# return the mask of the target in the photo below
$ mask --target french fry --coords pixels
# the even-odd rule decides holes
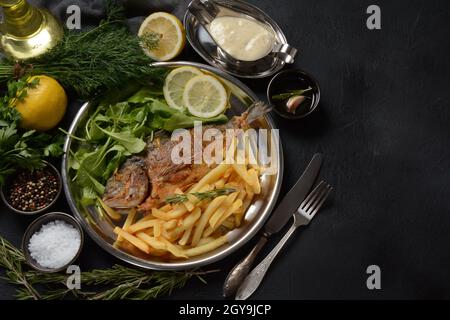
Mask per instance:
[[[151,249],[147,243],[136,237],[132,235],[127,232],[123,231],[120,227],[116,227],[114,230],[114,234],[115,233],[123,238],[132,244],[140,250],[148,254],[151,252]]]
[[[224,222],[224,221],[237,211],[243,204],[242,200],[238,199],[232,205],[222,216],[217,224],[215,229],[219,226],[225,223]],[[228,229],[230,229],[234,228],[232,227]],[[233,221],[233,225],[234,227],[234,222]],[[228,228],[228,226],[226,227]]]
[[[219,196],[210,202],[200,218],[200,219],[195,229],[194,234],[192,241],[192,245],[196,246],[198,243],[202,235],[206,225],[208,223],[209,219],[216,209],[224,202],[227,197],[228,196]]]
[[[135,217],[137,212],[135,208],[134,208],[130,210],[128,215],[122,227],[123,230],[125,230],[134,223]],[[116,241],[120,242],[123,240],[121,236],[118,236]]]
[[[229,168],[224,172],[223,177],[226,181],[234,171],[235,170],[231,167]]]
[[[197,184],[193,186],[190,192],[198,192],[203,186],[219,179],[219,177],[223,175],[228,168],[230,168],[230,164],[222,163],[213,169],[200,180]]]
[[[252,185],[253,181],[246,168],[246,165],[244,164],[232,164],[233,168],[235,171],[247,184]]]
[[[164,238],[170,241],[175,241],[182,235],[183,231],[177,230],[175,229],[170,231],[162,230],[161,234],[161,238]]]
[[[171,210],[172,208],[172,204],[167,204],[163,206],[164,207],[158,208],[162,211],[167,212]]]
[[[247,195],[245,199],[241,208],[242,213],[245,214],[245,213],[248,209],[252,203],[253,202],[254,194],[252,193],[247,193]]]
[[[162,225],[161,221],[157,221],[157,223],[155,224],[153,229],[154,235],[156,238],[160,237],[162,233]]]
[[[103,210],[105,211],[110,218],[116,221],[120,220],[122,217],[122,215],[112,208],[107,205],[103,201],[100,197],[97,197],[98,202],[101,206]]]
[[[183,235],[181,239],[179,240],[178,244],[183,246],[187,244],[192,233],[193,227],[192,225],[189,229],[185,230]]]
[[[175,245],[171,243],[171,242],[164,238],[161,238],[161,239],[166,245],[168,251],[176,257],[183,258],[188,258],[188,256],[184,253],[182,249]]]
[[[261,186],[259,181],[259,177],[257,171],[253,168],[249,170],[248,173],[252,181],[251,185],[253,188],[254,193],[258,195],[259,194],[261,193]]]
[[[241,226],[243,216],[244,216],[243,212],[236,212],[234,216],[234,223],[237,229],[238,228]]]
[[[166,244],[164,242],[160,241],[154,237],[150,236],[147,234],[143,232],[138,232],[136,235],[136,237],[143,241],[148,245],[157,250],[166,250],[167,248]]]
[[[188,211],[186,207],[184,206],[176,205],[178,206],[174,206],[172,210],[168,212],[164,212],[158,209],[154,208],[152,210],[152,215],[157,218],[160,219],[167,221],[181,217]]]
[[[204,237],[208,237],[212,235],[210,234],[213,234],[215,230],[215,229],[210,226],[208,226],[204,232],[203,235]]]
[[[154,219],[156,218],[150,213],[146,215],[139,220],[134,223],[136,223],[145,221],[149,220]]]
[[[209,225],[213,228],[217,226],[220,219],[227,210],[233,203],[237,197],[239,192],[235,192],[227,196],[227,198],[222,204],[215,212],[212,216],[209,221]]]
[[[232,228],[233,230],[235,226],[234,221],[227,220],[223,222],[222,225],[228,229],[232,230]]]
[[[246,198],[247,194],[245,190],[245,188],[242,188],[239,192],[239,194],[237,198],[238,199],[242,200],[243,202],[245,198]]]
[[[136,223],[132,225],[125,229],[125,231],[131,234],[133,234],[139,231],[150,228],[155,227],[155,225],[159,224],[159,221],[156,219],[151,219],[153,220],[149,220]]]
[[[177,219],[173,219],[168,221],[167,221],[163,223],[162,227],[166,230],[170,230],[175,228],[177,226],[178,222],[178,220]]]
[[[215,240],[215,238],[211,237],[203,237],[205,238],[201,238],[198,244],[198,246],[202,246],[207,244]]]
[[[184,254],[189,257],[192,257],[196,256],[212,251],[225,244],[229,242],[226,236],[223,236],[218,238],[213,241],[201,246],[196,247],[184,250]]]
[[[225,180],[223,179],[218,180],[215,184],[215,188],[217,189],[220,189],[224,187],[225,183]]]
[[[183,231],[188,229],[192,227],[198,220],[201,216],[201,210],[198,206],[193,212],[193,213],[189,215],[185,218],[182,221],[182,223],[180,227]]]

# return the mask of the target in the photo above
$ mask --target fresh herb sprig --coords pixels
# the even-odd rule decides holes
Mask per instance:
[[[126,299],[147,300],[157,298],[164,295],[170,295],[174,290],[185,286],[191,278],[196,278],[205,283],[203,276],[216,271],[169,272],[149,271],[140,270],[118,265],[105,269],[97,269],[81,273],[81,285],[93,290],[69,290],[66,285],[68,275],[59,273],[51,274],[28,270],[25,265],[25,259],[22,252],[0,236],[0,267],[6,271],[6,279],[11,283],[18,286],[17,298],[23,300],[56,300],[71,296],[82,299],[95,300],[109,300]],[[99,286],[103,290],[94,290]],[[46,289],[37,290],[38,287]]]
[[[165,199],[165,202],[169,204],[177,204],[182,203],[188,201],[188,195],[190,194],[194,196],[199,200],[206,200],[213,199],[219,197],[219,196],[228,195],[237,191],[236,189],[230,188],[220,188],[222,189],[217,189],[209,191],[203,192],[195,192],[187,194],[177,194],[169,196]]]
[[[272,99],[277,101],[281,100],[285,100],[290,98],[294,96],[299,96],[303,95],[308,92],[312,90],[311,86],[306,89],[294,90],[287,91],[287,92],[275,95],[272,96]]]

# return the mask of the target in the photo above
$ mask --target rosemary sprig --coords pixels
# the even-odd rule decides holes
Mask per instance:
[[[195,277],[204,282],[202,276],[215,271],[169,272],[147,271],[135,269],[120,265],[105,269],[97,269],[81,273],[81,286],[94,289],[99,286],[104,290],[96,291],[71,290],[66,287],[67,274],[50,274],[27,270],[24,267],[25,259],[22,252],[0,236],[0,267],[5,269],[7,280],[11,283],[19,286],[16,295],[17,299],[26,300],[34,299],[51,300],[63,299],[67,296],[73,296],[80,299],[99,300],[133,299],[146,300],[153,299],[165,295],[169,295],[176,289],[185,286],[189,279]],[[39,291],[34,286],[46,289]]]
[[[306,89],[294,90],[287,91],[287,92],[272,96],[272,99],[275,100],[285,100],[290,98],[294,96],[299,96],[303,95],[308,92],[312,90],[311,86]]]
[[[37,300],[41,298],[39,294],[30,283],[27,278],[26,273],[22,268],[22,264],[24,263],[25,259],[21,251],[16,248],[7,241],[2,237],[0,237],[0,267],[5,269],[7,279],[11,283],[16,285],[23,286],[26,291],[28,295],[29,299]]]
[[[217,189],[205,192],[196,192],[190,193],[190,194],[195,196],[197,199],[202,200],[214,199],[215,198],[224,195],[228,195],[232,193],[236,192],[236,189],[230,188],[220,188],[222,189]],[[182,203],[188,201],[188,194],[173,194],[175,195],[168,196],[165,200],[166,203],[171,204],[177,204]]]

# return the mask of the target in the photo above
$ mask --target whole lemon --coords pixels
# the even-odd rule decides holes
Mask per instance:
[[[16,103],[15,107],[23,117],[20,124],[21,128],[40,131],[47,131],[57,126],[64,116],[67,108],[67,96],[62,86],[54,79],[48,76],[41,75],[31,77],[26,81],[30,82],[36,79],[40,80],[34,88],[27,88],[27,94],[25,98]]]

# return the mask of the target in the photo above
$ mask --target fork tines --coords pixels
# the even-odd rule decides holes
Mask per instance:
[[[310,220],[314,216],[324,203],[330,194],[333,189],[329,184],[322,180],[311,193],[307,197],[300,206],[299,211],[310,218]]]

